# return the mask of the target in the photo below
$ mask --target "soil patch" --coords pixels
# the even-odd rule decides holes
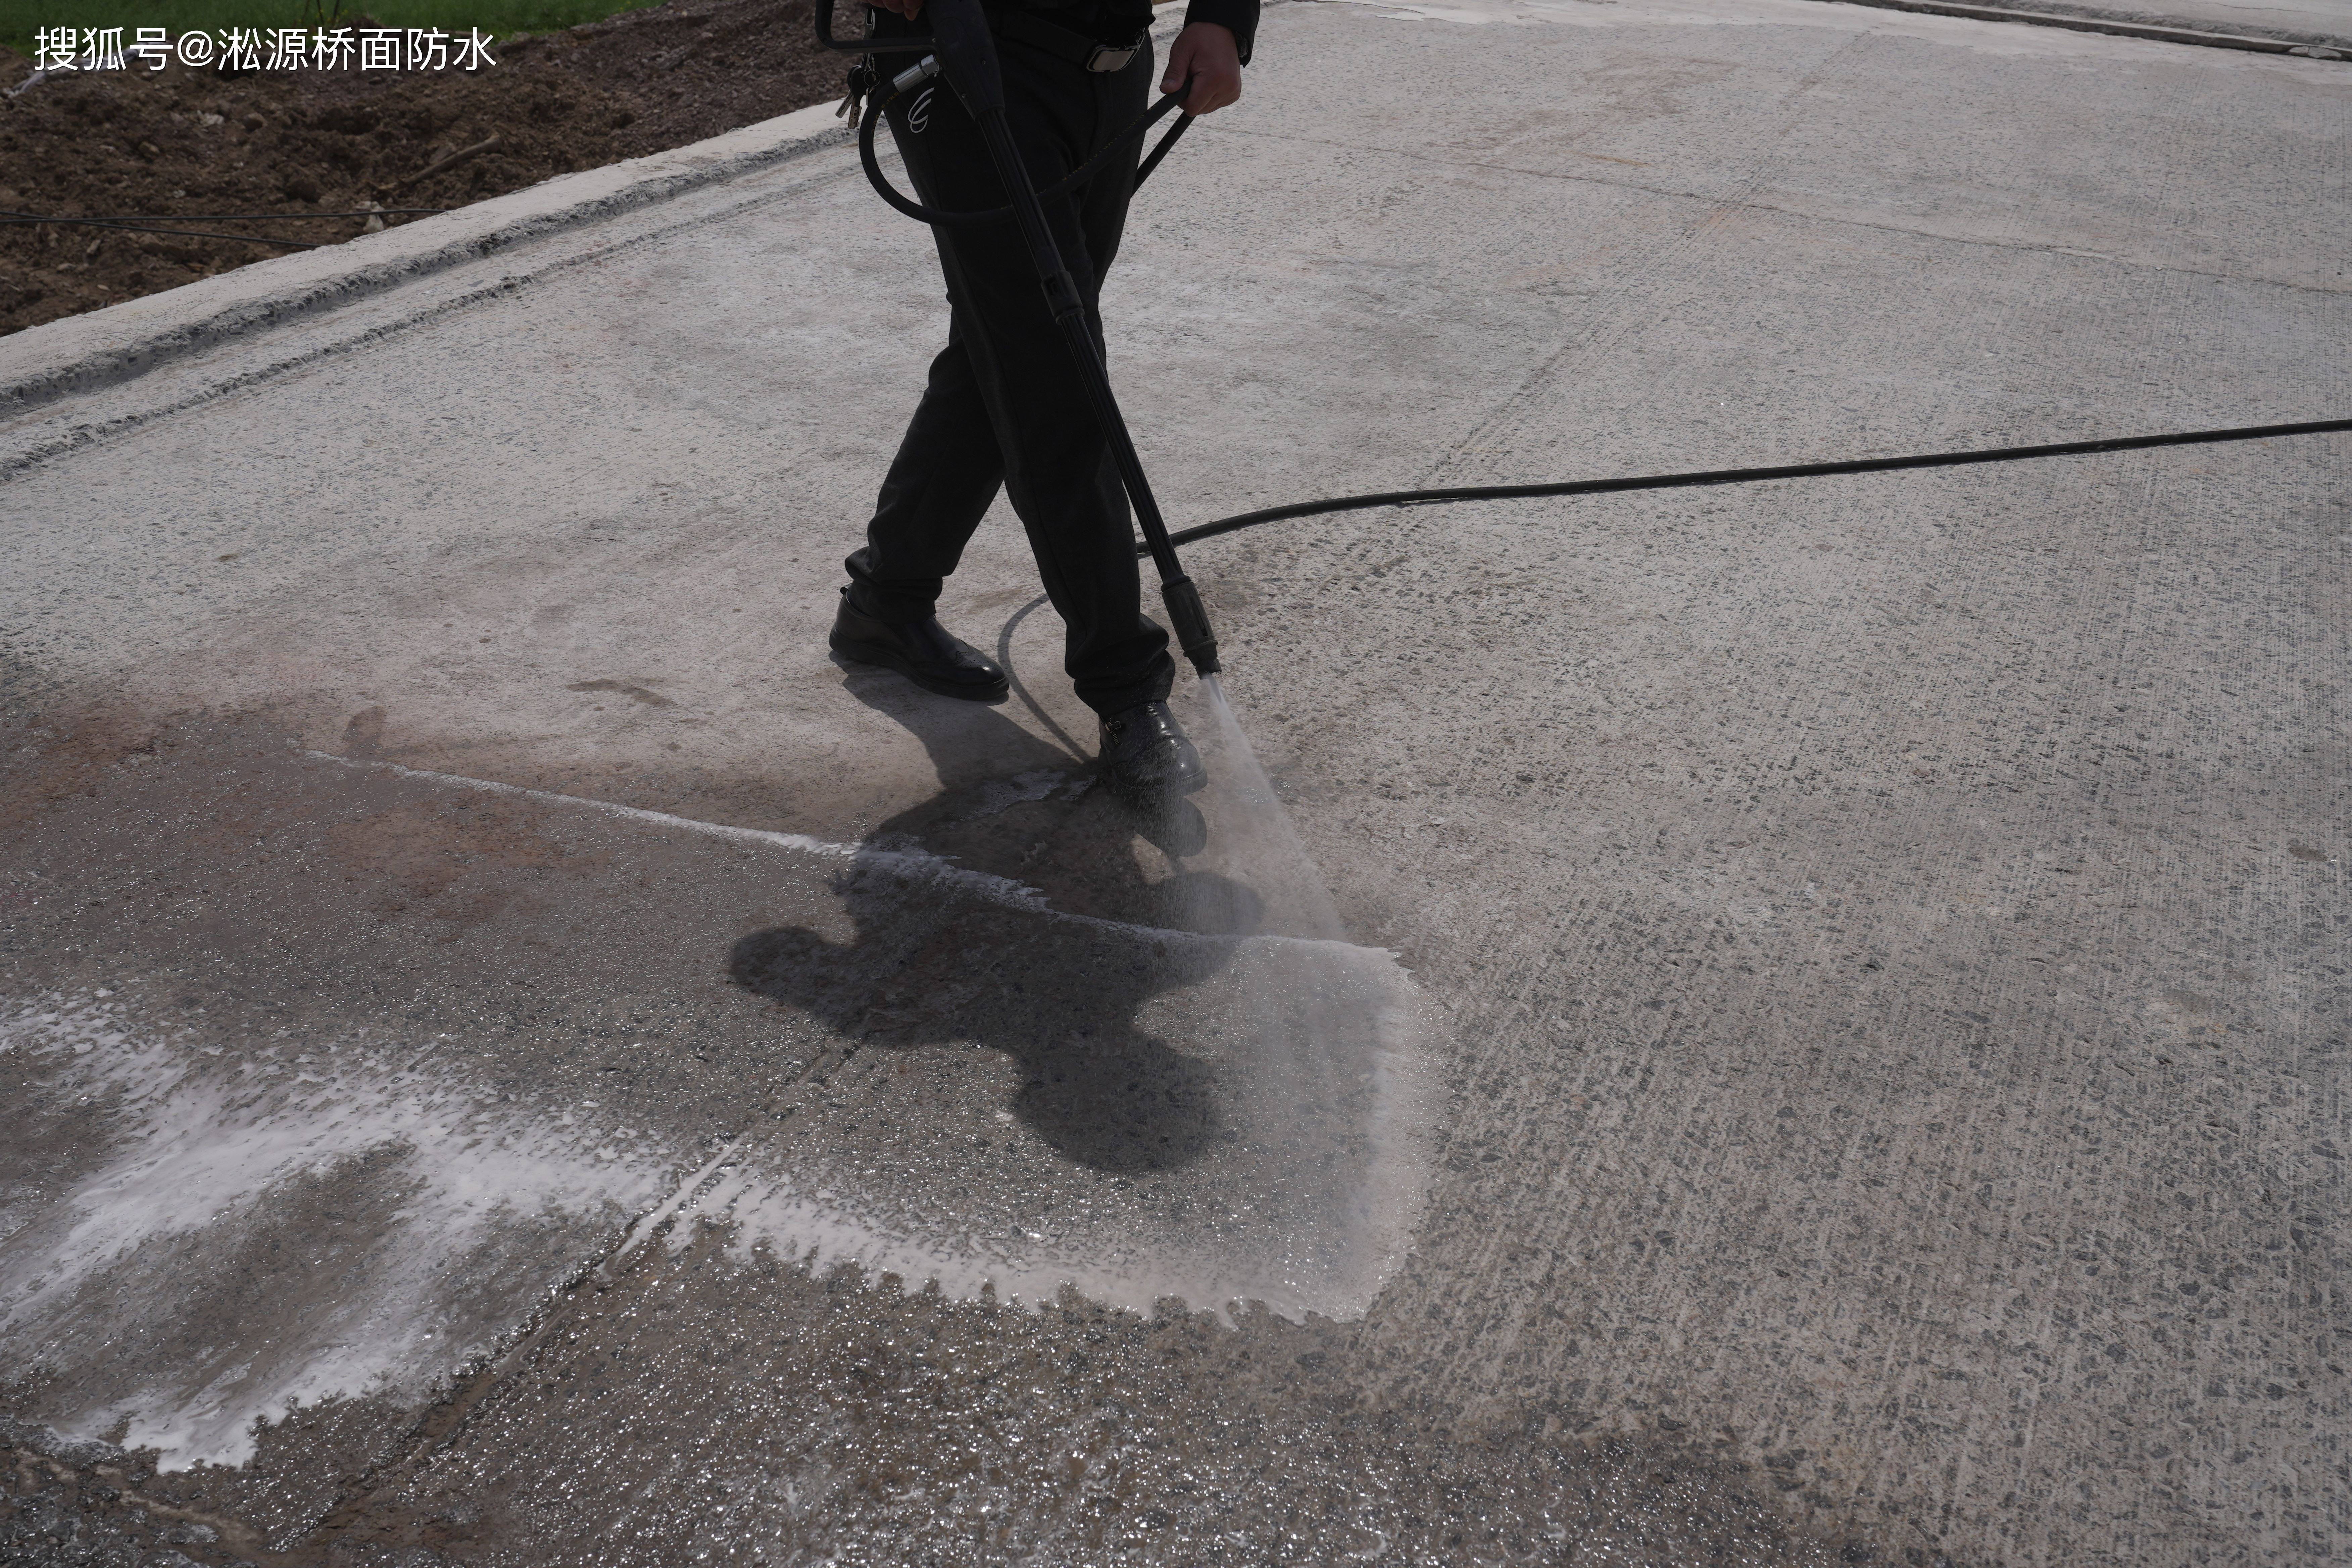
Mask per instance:
[[[151,216],[160,227],[245,231],[333,244],[358,237],[366,217],[320,217],[369,206],[448,208],[497,195],[563,174],[660,152],[842,95],[849,58],[819,50],[813,38],[809,0],[673,0],[564,31],[494,45],[495,67],[426,74],[320,70],[238,73],[182,67],[52,76],[0,102],[0,209],[72,216]],[[0,334],[166,289],[289,250],[259,240],[125,232],[58,224],[0,223]],[[394,187],[442,158],[498,136],[497,145],[394,193]],[[0,85],[15,86],[31,73],[27,58],[0,49]],[[221,214],[280,214],[275,222],[205,221]]]

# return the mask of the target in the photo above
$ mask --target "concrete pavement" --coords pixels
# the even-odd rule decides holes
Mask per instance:
[[[1203,848],[1136,827],[1085,787],[1087,741],[1017,526],[994,518],[950,588],[948,623],[1011,658],[1024,696],[963,709],[830,662],[822,639],[838,570],[944,319],[925,237],[877,202],[837,142],[540,229],[121,368],[164,324],[109,312],[0,342],[0,384],[48,387],[0,425],[8,717],[5,1300],[18,1516],[254,1562],[1133,1561],[2307,1563],[2340,1553],[2347,1513],[2343,1294],[2346,437],[1717,491],[1331,517],[1202,544],[1190,556],[1231,654],[1230,692],[1298,837],[1254,807],[1227,739]],[[1334,491],[1737,465],[2331,416],[2349,408],[2344,67],[1789,0],[1275,7],[1243,107],[1205,123],[1150,187],[1108,296],[1121,397],[1179,522]]]

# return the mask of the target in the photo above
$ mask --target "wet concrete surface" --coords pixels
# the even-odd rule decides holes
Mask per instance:
[[[824,652],[836,571],[940,321],[921,245],[830,152],[506,254],[0,427],[37,446],[78,420],[85,445],[7,469],[0,781],[0,1310],[7,1315],[4,1549],[42,1563],[1305,1562],[2315,1563],[2344,1541],[2345,593],[2352,525],[2344,437],[1720,492],[1321,519],[1195,549],[1244,721],[1297,839],[1267,826],[1226,752],[1199,820],[1136,821],[1099,796],[1018,527],[992,520],[943,612],[1021,678],[1000,708],[937,701]],[[1122,394],[1178,521],[1339,490],[1742,464],[2326,416],[2347,396],[2341,68],[1784,0],[1547,12],[1275,7],[1245,110],[1208,122],[1155,182],[1113,289]]]
[[[1396,1543],[1417,1555],[1556,1556],[1571,1536],[1595,1561],[1809,1561],[1758,1480],[1700,1443],[1619,1442],[1588,1449],[1590,1412],[1528,1413],[1476,1431],[1350,1398],[1351,1331],[1319,1312],[1265,1310],[1283,1279],[1241,1279],[1229,1319],[1153,1285],[1217,1285],[1216,1236],[1279,1187],[1223,1114],[1211,1067],[1133,1030],[1140,949],[1192,934],[1096,917],[1078,945],[997,968],[1031,999],[999,1015],[952,988],[1007,940],[953,907],[909,920],[886,866],[797,889],[735,842],[300,752],[265,723],[64,734],[33,722],[16,758],[8,1239],[20,1257],[46,1240],[58,1271],[14,1301],[15,1524],[50,1561],[1318,1560]],[[734,1173],[789,1140],[794,1162],[899,1160],[898,1204],[931,1163],[971,1189],[936,1204],[971,1232],[935,1260],[872,1251],[883,1191],[861,1194],[861,1233],[761,1211]],[[1173,1172],[1197,1178],[1149,1197],[1114,1216],[1115,1257],[1090,1279],[1082,1256],[1003,1261],[992,1271],[987,1212],[1024,1194],[1020,1169],[991,1169],[1024,1123],[1034,1143],[1128,1190]],[[1065,856],[1097,907],[1163,921],[1205,907],[1135,876],[1104,880],[1128,816],[1083,795],[991,835],[1048,886]],[[445,1396],[421,1416],[352,1399],[369,1373],[404,1373]],[[101,1440],[245,1462],[161,1474]],[[1162,982],[1193,985],[1247,947],[1213,941]],[[961,1081],[994,1077],[993,1116],[954,1115]],[[912,818],[959,847],[954,795]],[[1052,1227],[1078,1217],[1032,1205],[999,1224]],[[1000,1300],[1024,1276],[1049,1282],[1026,1309]],[[1152,1235],[1151,1196],[1172,1209],[1175,1237]]]

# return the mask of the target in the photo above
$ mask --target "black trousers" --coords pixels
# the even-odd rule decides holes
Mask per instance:
[[[855,607],[885,622],[925,619],[1002,485],[1023,521],[1051,602],[1066,626],[1066,668],[1081,700],[1102,714],[1169,696],[1174,673],[1166,632],[1141,614],[1139,576],[1128,500],[1013,223],[934,228],[951,310],[949,343],[931,364],[926,390],[882,485],[866,545],[846,559]],[[1143,111],[1154,68],[1148,47],[1119,72],[1096,72],[1000,35],[1011,129],[1037,187],[1055,183]],[[918,195],[927,205],[957,210],[1001,206],[1006,198],[975,127],[949,86],[938,80],[892,103],[887,119]],[[1099,287],[1120,243],[1139,151],[1132,143],[1081,189],[1046,202],[1048,223],[1084,300],[1097,345],[1102,344]]]

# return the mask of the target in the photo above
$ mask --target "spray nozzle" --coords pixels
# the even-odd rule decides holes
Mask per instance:
[[[1217,644],[1197,588],[1187,576],[1179,575],[1162,580],[1163,595],[1181,650],[1203,679],[1221,671]]]

